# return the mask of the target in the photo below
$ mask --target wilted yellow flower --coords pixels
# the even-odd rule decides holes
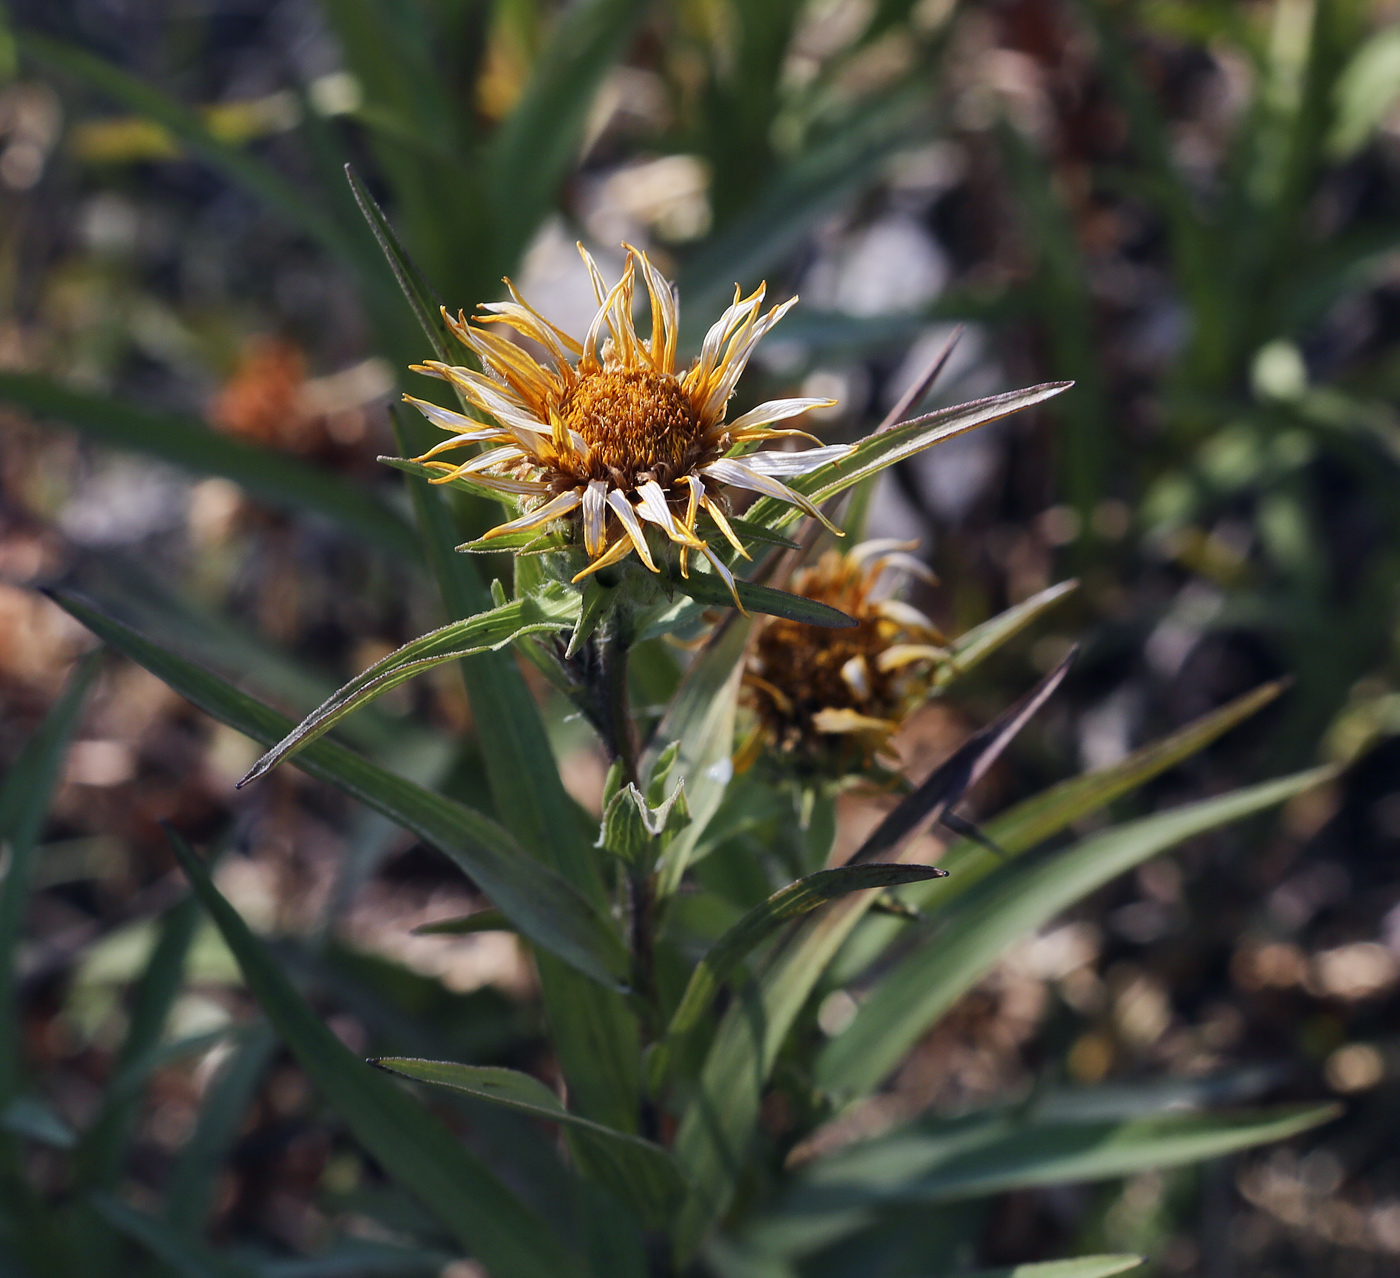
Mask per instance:
[[[589,565],[574,577],[575,582],[635,552],[648,569],[659,572],[643,526],[651,523],[679,547],[680,571],[687,574],[689,551],[701,552],[734,591],[732,574],[707,543],[702,511],[739,554],[747,556],[727,517],[721,487],[729,486],[779,498],[826,522],[814,505],[777,477],[804,474],[849,453],[848,446],[818,447],[799,452],[748,452],[756,443],[806,433],[774,426],[832,400],[800,397],[770,401],[727,423],[724,415],[740,375],[757,344],[797,299],[760,314],[766,286],[735,300],[706,335],[699,355],[684,372],[677,372],[678,313],[673,289],[642,252],[629,248],[621,280],[609,291],[593,258],[579,245],[597,296],[598,310],[581,344],[531,309],[507,279],[511,301],[486,304],[474,323],[447,317],[453,332],[478,357],[481,371],[431,361],[415,369],[450,382],[472,408],[494,419],[494,425],[408,396],[410,402],[452,436],[416,460],[442,472],[433,482],[444,483],[462,476],[501,493],[521,495],[529,505],[526,513],[489,531],[486,538],[532,529],[567,516],[579,522]],[[639,263],[650,301],[650,337],[639,338],[633,319],[634,276]],[[479,325],[506,324],[544,349],[550,362],[541,364],[519,344]],[[456,464],[436,459],[446,450],[488,444],[487,450]]]
[[[793,593],[831,605],[856,619],[856,626],[844,629],[819,629],[777,617],[765,620],[758,632],[743,678],[745,698],[760,724],[750,746],[767,745],[818,768],[826,761],[843,768],[857,755],[869,761],[926,693],[933,667],[947,656],[942,635],[926,615],[900,599],[876,596],[877,582],[891,568],[932,580],[928,567],[908,553],[914,544],[875,539],[853,547],[848,554],[828,550],[814,566],[795,573],[789,588]]]

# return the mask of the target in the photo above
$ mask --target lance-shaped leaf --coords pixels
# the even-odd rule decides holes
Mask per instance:
[[[185,843],[172,833],[171,843],[190,883],[239,965],[249,989],[305,1071],[361,1143],[390,1174],[424,1203],[469,1251],[498,1273],[535,1275],[546,1278],[579,1270],[552,1231],[424,1108],[354,1056],[296,992],[277,961],[217,889],[201,861]]]
[[[19,1077],[19,1028],[16,1018],[15,965],[31,884],[34,855],[66,751],[77,724],[88,691],[97,672],[98,655],[93,653],[82,661],[34,736],[26,743],[0,785],[0,853],[6,861],[0,883],[0,1110],[15,1098]]]
[[[866,997],[847,1030],[831,1041],[818,1058],[815,1075],[818,1086],[842,1098],[865,1094],[878,1085],[938,1017],[991,968],[1003,951],[1017,939],[1030,934],[1073,903],[1126,870],[1187,838],[1278,804],[1334,775],[1334,770],[1323,767],[1140,819],[1091,837],[1044,861],[1011,863],[966,896],[955,914],[936,935],[894,967]]]
[[[621,53],[630,34],[646,7],[638,0],[579,0],[565,9],[535,63],[522,95],[492,138],[488,160],[489,190],[498,232],[497,257],[506,264],[514,262],[553,205],[557,190],[576,159],[594,98],[606,72]]]
[[[703,1065],[697,1092],[681,1118],[674,1147],[695,1186],[679,1217],[675,1233],[676,1254],[682,1261],[692,1256],[730,1200],[738,1167],[738,1152],[746,1148],[755,1130],[764,1086],[786,1036],[826,968],[878,895],[867,891],[829,904],[799,925],[792,939],[779,948],[755,987],[744,990],[724,1015]],[[1058,684],[1068,668],[1068,659],[1026,698],[977,735],[977,749],[960,749],[925,781],[917,794],[894,811],[900,817],[883,824],[857,854],[867,860],[890,848],[922,822],[933,820],[959,802],[967,787],[988,770],[1026,720]]]
[[[961,1278],[1110,1278],[1140,1267],[1144,1262],[1143,1257],[1128,1254],[1082,1256],[1058,1261],[1028,1263],[994,1270],[969,1271]]]
[[[1051,586],[968,631],[949,645],[949,661],[939,666],[936,682],[940,687],[974,667],[1016,635],[1020,633],[1048,610],[1077,589],[1079,581],[1072,579]]]
[[[688,578],[675,575],[669,579],[672,588],[706,606],[733,608],[736,593],[745,612],[766,614],[808,624],[832,628],[850,628],[857,624],[854,618],[835,608],[819,601],[741,579],[735,579],[735,593],[731,593],[727,584],[716,574],[692,570]]]
[[[1073,386],[1073,382],[1052,382],[936,410],[888,430],[874,434],[856,444],[848,455],[808,473],[784,481],[817,505],[891,466],[951,438],[1054,397]],[[798,517],[801,511],[772,497],[762,497],[745,513],[749,522],[777,530]]]
[[[318,740],[298,757],[298,766],[347,793],[444,852],[469,875],[530,941],[609,987],[616,987],[629,969],[626,949],[612,922],[554,869],[528,857],[510,832],[474,810],[395,775],[335,743]],[[218,678],[171,653],[64,591],[55,591],[52,598],[111,646],[147,669],[207,713],[253,739],[270,744],[287,735],[289,720]]]
[[[632,783],[616,792],[608,801],[603,817],[597,846],[605,849],[639,872],[650,872],[654,850],[690,824],[691,818],[685,798],[685,789],[682,781],[665,800],[654,807]]]
[[[442,664],[501,648],[529,634],[562,630],[574,626],[579,611],[579,594],[553,582],[540,594],[514,600],[465,620],[449,624],[409,642],[377,662],[332,695],[256,763],[237,786],[246,785],[305,748],[347,715],[401,684]]]
[[[817,1216],[843,1208],[881,1203],[953,1201],[1042,1184],[1098,1180],[1209,1159],[1252,1146],[1286,1138],[1333,1119],[1341,1111],[1337,1105],[1304,1105],[1210,1114],[1166,1114],[1134,1119],[1075,1122],[1040,1121],[1035,1114],[1006,1109],[986,1115],[974,1114],[950,1123],[930,1122],[849,1147],[814,1162],[782,1207]]]
[[[412,928],[412,935],[465,935],[490,931],[514,931],[513,926],[502,912],[492,907],[464,916],[440,920]]]
[[[102,444],[143,453],[200,475],[215,475],[232,480],[249,493],[288,511],[323,515],[363,541],[379,549],[419,562],[422,557],[413,530],[368,490],[304,462],[213,431],[195,418],[143,409],[113,398],[70,389],[38,374],[0,373],[0,400],[36,414],[57,419]]]
[[[854,863],[871,860],[895,847],[922,825],[934,822],[950,811],[969,790],[984,776],[1011,741],[1058,687],[1067,674],[1076,654],[1072,652],[1027,695],[964,743],[919,786],[890,812],[867,838],[850,860]]]
[[[347,163],[345,173],[356,202],[375,237],[410,307],[423,329],[439,359],[451,364],[459,347],[443,317],[441,301],[403,246],[388,219],[352,167]]]
[[[669,1025],[666,1038],[653,1052],[648,1066],[651,1091],[660,1091],[670,1063],[684,1037],[692,1031],[722,984],[729,979],[750,953],[784,924],[833,899],[861,890],[899,886],[946,876],[947,871],[929,866],[893,864],[862,864],[821,870],[791,883],[748,912],[717,941],[695,967]]]
[[[668,895],[678,887],[701,834],[718,809],[733,771],[731,759],[738,692],[752,621],[730,611],[710,635],[684,675],[682,682],[653,737],[656,757],[646,759],[648,773],[656,771],[662,753],[673,744],[679,745],[671,766],[685,782],[692,823],[671,841],[658,868],[659,894]]]
[[[406,1058],[382,1058],[370,1062],[385,1070],[413,1080],[462,1091],[476,1098],[566,1126],[577,1158],[650,1221],[662,1219],[685,1191],[685,1179],[672,1156],[656,1144],[571,1113],[548,1087],[532,1076],[515,1070]]]
[[[1027,851],[1193,755],[1276,698],[1285,686],[1277,682],[1261,686],[1109,767],[1066,780],[1026,800],[986,823],[985,832],[1001,851],[1000,857],[963,839],[951,845],[939,857],[954,877],[935,894],[944,906],[997,869],[1006,859]],[[905,934],[903,924],[869,919],[841,955],[832,974],[836,981],[852,981],[896,936]],[[935,893],[915,887],[901,894],[906,904],[917,910],[931,906]]]

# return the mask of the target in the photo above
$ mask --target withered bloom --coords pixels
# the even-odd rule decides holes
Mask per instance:
[[[934,668],[947,657],[943,637],[930,619],[902,599],[876,596],[877,583],[888,569],[932,579],[928,567],[908,553],[912,544],[877,539],[856,546],[847,554],[828,550],[814,566],[796,572],[788,588],[797,594],[828,604],[857,619],[855,628],[820,629],[779,618],[766,619],[759,630],[743,678],[745,700],[755,713],[759,725],[746,750],[751,754],[765,746],[788,758],[801,771],[837,773],[868,765],[913,708],[925,698]]]
[[[678,311],[672,287],[641,252],[629,248],[621,280],[609,290],[591,256],[580,246],[599,308],[581,344],[530,308],[507,279],[511,301],[485,305],[475,323],[447,317],[452,330],[480,361],[481,371],[430,361],[416,370],[447,380],[489,423],[412,398],[408,400],[452,436],[416,460],[442,472],[433,482],[445,483],[459,477],[525,499],[526,513],[489,531],[486,538],[537,528],[559,519],[575,520],[589,564],[573,578],[577,581],[634,553],[649,570],[659,571],[644,528],[650,523],[679,548],[680,571],[687,574],[690,551],[704,554],[733,591],[732,574],[706,541],[713,528],[743,556],[744,552],[726,514],[720,489],[730,486],[778,498],[822,519],[812,503],[777,478],[806,473],[851,451],[847,446],[818,447],[798,452],[750,452],[746,449],[775,438],[806,433],[774,426],[830,400],[797,397],[767,402],[731,421],[724,420],[728,402],[757,343],[790,308],[795,299],[760,314],[766,288],[736,299],[705,336],[700,353],[686,370],[677,372]],[[640,338],[633,321],[634,276],[638,264],[649,294],[650,337]],[[516,342],[485,328],[486,324],[506,324],[544,349],[549,361],[542,364]],[[474,454],[459,463],[439,460],[440,453],[471,446]]]

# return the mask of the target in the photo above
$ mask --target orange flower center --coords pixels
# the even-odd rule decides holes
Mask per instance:
[[[686,472],[695,462],[702,432],[691,402],[675,377],[637,369],[595,372],[582,378],[560,409],[564,424],[578,433],[591,448],[590,477],[611,479],[628,487],[641,475],[651,473],[663,484]]]

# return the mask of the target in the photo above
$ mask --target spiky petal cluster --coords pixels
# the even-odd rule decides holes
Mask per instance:
[[[685,371],[677,373],[678,314],[675,292],[643,253],[628,247],[621,279],[609,290],[591,256],[579,245],[599,306],[581,344],[532,309],[507,279],[510,301],[486,304],[474,322],[446,317],[453,331],[478,359],[481,371],[431,361],[415,369],[448,381],[485,421],[408,397],[430,420],[452,436],[416,460],[442,472],[433,483],[465,478],[497,492],[522,497],[526,512],[486,533],[488,538],[529,530],[566,517],[577,523],[589,562],[574,581],[635,554],[651,571],[659,571],[645,528],[652,525],[679,547],[680,570],[687,574],[689,552],[701,552],[734,591],[732,573],[707,542],[702,513],[739,554],[748,557],[726,514],[721,488],[728,486],[779,498],[822,520],[820,511],[778,477],[804,474],[849,452],[846,446],[818,447],[798,452],[745,452],[746,448],[780,437],[806,434],[774,425],[833,401],[801,397],[770,401],[726,423],[727,404],[756,345],[796,300],[761,313],[765,286],[735,300],[706,335],[699,354]],[[634,280],[639,265],[650,303],[650,336],[640,338],[633,320]],[[522,345],[482,325],[507,325],[542,348],[548,360],[541,364]],[[474,454],[458,463],[438,460],[442,453],[470,446]]]
[[[828,763],[844,771],[852,765],[852,753],[869,761],[923,696],[933,667],[947,657],[943,637],[930,619],[902,599],[878,596],[880,580],[888,568],[931,580],[929,569],[909,553],[914,544],[875,539],[856,546],[847,554],[828,550],[815,565],[796,573],[789,587],[794,593],[832,605],[857,620],[855,628],[819,631],[781,618],[768,619],[759,630],[743,677],[745,700],[756,713],[759,727],[752,746],[768,745],[805,767],[820,770]]]

